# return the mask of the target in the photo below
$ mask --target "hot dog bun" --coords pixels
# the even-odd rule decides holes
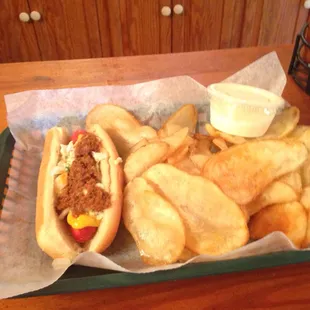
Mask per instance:
[[[123,169],[121,164],[117,163],[118,154],[114,145],[108,134],[98,125],[92,125],[88,131],[94,133],[102,142],[103,147],[109,155],[109,159],[102,161],[100,165],[104,170],[102,183],[109,185],[109,191],[111,198],[111,203],[110,207],[104,210],[104,216],[100,224],[94,237],[82,247],[75,241],[67,228],[66,220],[60,220],[55,208],[54,184],[55,176],[51,173],[53,168],[58,164],[60,149],[60,144],[68,144],[70,140],[67,130],[61,127],[53,127],[47,133],[45,141],[42,160],[39,173],[36,210],[36,236],[37,242],[41,249],[52,258],[68,258],[71,260],[80,253],[86,251],[103,252],[112,242],[117,232],[121,216],[123,183]]]

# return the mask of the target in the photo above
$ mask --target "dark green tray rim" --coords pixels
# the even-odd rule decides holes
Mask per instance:
[[[310,251],[290,251],[286,252],[280,252],[263,255],[214,262],[204,263],[190,264],[177,269],[143,274],[126,273],[86,267],[80,266],[71,266],[60,279],[48,287],[32,292],[17,296],[19,297],[42,296],[54,294],[66,293],[100,289],[130,286],[176,280],[186,279],[221,274],[253,270],[263,268],[267,268],[310,261]],[[8,128],[0,134],[0,197],[3,197],[3,193],[11,156],[15,141]]]

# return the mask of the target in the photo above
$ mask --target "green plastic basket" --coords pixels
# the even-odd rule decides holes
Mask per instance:
[[[301,252],[297,251],[290,251],[286,252],[280,252],[257,256],[205,263],[190,264],[177,269],[165,271],[161,271],[145,274],[140,274],[126,273],[80,266],[71,266],[60,279],[50,286],[37,291],[21,295],[19,297],[39,296],[62,293],[75,292],[99,289],[128,286],[191,278],[242,271],[252,270],[257,269],[305,262],[310,260],[310,251]],[[0,134],[0,203],[5,197],[6,179],[9,177],[8,172],[15,142],[8,128]]]

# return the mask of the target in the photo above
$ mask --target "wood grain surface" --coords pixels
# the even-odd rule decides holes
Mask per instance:
[[[192,51],[216,49],[220,48],[220,39],[221,35],[223,10],[224,0],[212,1],[214,0],[207,0],[203,1],[199,0],[184,0],[184,12],[183,16],[184,20],[184,51]],[[178,30],[173,28],[173,40],[177,39]]]
[[[100,36],[101,40],[102,54],[103,57],[114,56],[123,56],[122,32],[121,31],[120,8],[119,1],[111,0],[97,0],[97,9],[98,15]]]
[[[245,15],[244,13],[245,9],[246,1],[235,0],[231,1],[225,1],[222,20],[220,48],[226,48],[239,47],[241,43],[242,34],[243,34],[242,30],[245,29],[244,22]]]
[[[246,1],[246,5],[245,7],[243,24],[241,41],[240,42],[240,46],[245,47],[255,46],[258,44],[260,28],[261,26],[261,20],[263,12],[263,1],[261,0],[249,0],[251,1]]]
[[[167,6],[171,7],[171,0],[130,0],[132,1],[124,0],[120,0],[120,6],[122,30],[123,42],[123,51],[124,55],[139,55],[152,54],[167,53],[171,52],[171,16],[166,17],[161,15],[161,9],[163,6]]]
[[[99,31],[96,3],[96,0],[61,1],[39,0],[28,0],[29,2],[31,11],[37,11],[41,13],[42,19],[37,22],[33,22],[35,29],[39,46],[41,52],[42,60],[51,60],[72,59],[98,57],[102,56]]]
[[[33,24],[21,22],[19,19],[19,15],[21,12],[25,12],[29,13],[29,8],[27,0],[2,0],[0,3],[0,63],[23,61],[32,61],[41,60],[40,52],[38,46]]]
[[[310,299],[310,263],[282,267],[205,277],[197,279],[183,280],[131,287],[40,297],[4,300],[0,301],[0,309],[81,309],[85,308],[102,309],[234,309],[309,309]],[[204,85],[220,81],[267,53],[275,50],[286,72],[291,56],[293,46],[248,48],[177,54],[80,60],[49,62],[43,62],[12,64],[0,64],[0,131],[6,126],[5,109],[3,98],[4,94],[31,89],[55,88],[119,84],[128,84],[170,76],[189,75]],[[301,123],[310,124],[310,97],[301,91],[289,76],[288,82],[283,95],[287,100],[301,109]]]
[[[260,33],[258,43],[258,45],[263,45],[270,44],[272,41],[274,44],[283,43],[292,43],[294,39],[294,35],[296,23],[297,18],[298,19],[300,0],[268,0],[264,1],[263,10]]]

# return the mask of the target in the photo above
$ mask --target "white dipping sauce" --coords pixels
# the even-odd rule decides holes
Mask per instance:
[[[285,103],[284,99],[268,91],[254,87],[239,84],[229,83],[220,83],[216,84],[212,84],[207,88],[210,99],[210,121],[213,127],[221,131],[234,135],[246,137],[260,137],[267,131],[276,113],[281,111],[284,107]]]

